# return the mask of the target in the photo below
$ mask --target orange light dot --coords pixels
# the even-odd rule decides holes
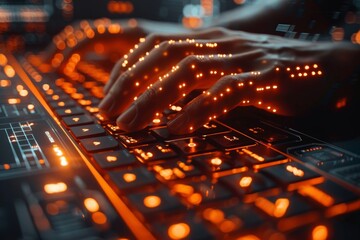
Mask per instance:
[[[186,237],[190,234],[190,228],[188,224],[184,223],[179,223],[171,225],[168,229],[168,236],[172,239],[182,239]]]
[[[136,175],[132,173],[126,173],[123,175],[123,179],[127,182],[134,182],[136,179]]]
[[[324,240],[328,238],[328,230],[326,226],[322,225],[319,225],[315,227],[312,232],[312,239],[315,240]]]
[[[53,183],[45,184],[44,187],[44,191],[48,194],[52,194],[64,192],[67,190],[67,185],[63,182],[59,182],[57,183]]]
[[[151,196],[146,196],[143,201],[144,205],[149,208],[153,208],[158,207],[161,203],[161,198],[157,196],[153,195],[149,195]]]
[[[247,176],[243,177],[242,177],[239,182],[240,187],[245,187],[243,188],[248,187],[250,186],[252,182],[252,178]]]
[[[92,212],[96,212],[99,211],[100,208],[98,203],[95,199],[91,198],[86,198],[84,201],[84,205],[88,211]]]
[[[15,71],[12,66],[8,65],[5,65],[4,67],[4,71],[7,77],[11,78],[15,76]]]
[[[99,225],[105,224],[107,222],[107,218],[105,214],[101,212],[96,212],[92,214],[92,218],[93,222]]]

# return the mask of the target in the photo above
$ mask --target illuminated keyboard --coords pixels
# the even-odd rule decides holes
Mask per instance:
[[[97,105],[103,96],[102,89],[109,75],[109,69],[87,62],[78,62],[77,72],[63,73],[41,71],[30,64],[26,59],[19,59],[31,82],[13,59],[18,75],[10,76],[2,66],[0,92],[13,91],[7,103],[3,103],[1,114],[12,123],[0,123],[0,134],[7,134],[10,145],[12,139],[18,144],[17,151],[30,154],[27,162],[3,162],[0,170],[7,179],[0,186],[12,181],[10,176],[18,171],[31,177],[32,169],[36,169],[41,180],[25,183],[27,178],[22,179],[22,194],[27,196],[26,200],[13,196],[18,202],[14,209],[26,209],[26,218],[18,223],[22,233],[32,230],[31,236],[48,239],[58,236],[62,239],[115,239],[318,239],[351,239],[360,234],[356,224],[360,219],[360,171],[359,156],[292,130],[278,127],[270,123],[244,116],[236,118],[236,111],[226,118],[210,122],[191,134],[174,136],[167,131],[166,123],[181,108],[181,104],[165,111],[162,117],[153,121],[146,129],[136,132],[125,132],[118,128],[113,121],[102,118],[98,113]],[[15,121],[22,113],[25,119],[32,115],[36,116],[27,121]],[[0,233],[16,236],[15,232],[0,229]],[[5,205],[10,203],[1,192],[1,200]],[[49,116],[42,122],[42,115]],[[48,143],[36,145],[36,141]]]

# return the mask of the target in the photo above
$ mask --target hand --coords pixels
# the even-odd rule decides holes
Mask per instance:
[[[165,109],[196,89],[202,89],[203,93],[196,97],[186,105],[168,125],[170,131],[177,134],[193,131],[204,124],[220,115],[225,114],[236,106],[255,106],[274,113],[284,115],[295,115],[302,114],[322,103],[334,82],[341,82],[349,77],[353,69],[357,67],[359,63],[348,59],[357,59],[354,53],[352,44],[338,43],[312,42],[286,39],[274,36],[215,29],[214,32],[208,31],[179,36],[177,35],[161,36],[159,41],[154,41],[154,37],[147,39],[121,60],[114,69],[106,89],[107,95],[102,101],[99,106],[102,113],[110,117],[117,117],[117,123],[123,130],[130,131],[139,130],[147,125]]]

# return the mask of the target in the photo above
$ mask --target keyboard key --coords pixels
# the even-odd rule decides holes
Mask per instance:
[[[249,171],[248,172],[240,173],[235,174],[219,178],[219,181],[230,187],[232,189],[247,202],[253,201],[257,197],[258,193],[271,190],[271,191],[277,188],[277,184],[262,173]]]
[[[49,103],[51,107],[55,109],[62,108],[71,108],[76,106],[76,102],[72,100],[67,100],[69,101],[50,101]]]
[[[179,199],[172,194],[168,189],[164,187],[160,187],[155,190],[149,190],[133,193],[128,195],[127,197],[133,206],[142,213],[146,217],[153,219],[155,214],[160,215],[166,215],[171,213],[175,211],[180,211],[185,209],[185,206],[181,203]]]
[[[62,108],[55,110],[56,114],[61,117],[71,116],[75,115],[84,114],[85,112],[82,108],[78,107],[73,107],[71,108]]]
[[[154,175],[154,174],[144,167],[136,167],[138,168],[134,168],[121,170],[109,171],[109,175],[112,181],[114,181],[116,185],[119,189],[123,191],[148,185],[155,184],[157,181]]]
[[[251,145],[254,145],[255,143],[254,141],[242,135],[235,132],[232,132],[228,133],[216,135],[213,135],[206,138],[208,139],[218,146],[224,150],[230,150]]]
[[[132,150],[135,154],[145,162],[158,160],[165,159],[178,156],[177,155],[177,153],[167,144],[160,143],[156,144],[152,144],[135,148],[133,149]]]
[[[192,134],[188,134],[180,135],[172,134],[169,132],[167,127],[162,127],[160,128],[152,129],[153,134],[158,137],[166,141],[178,140],[179,139],[189,138],[195,136]]]
[[[94,160],[98,163],[101,168],[108,168],[125,166],[133,164],[137,161],[136,157],[127,150],[125,148],[124,150],[120,150],[108,152],[97,153],[93,155]]]
[[[260,144],[259,144],[255,146],[251,146],[243,148],[236,150],[237,155],[236,158],[240,161],[245,162],[253,166],[253,168],[258,169],[264,167],[273,165],[286,162],[287,158],[283,155],[270,148]]]
[[[288,163],[274,166],[263,169],[259,171],[266,174],[284,186],[287,186],[288,190],[293,190],[300,186],[304,184],[315,184],[323,182],[324,178],[317,173],[298,163],[294,162],[290,162]]]
[[[166,218],[160,221],[152,221],[151,223],[152,227],[151,227],[157,239],[169,240],[180,239],[204,240],[207,239],[215,239],[215,237],[207,228],[203,220],[198,216],[194,213],[188,210],[185,215],[178,216],[171,218]]]
[[[180,140],[172,141],[171,144],[172,145],[176,147],[185,155],[190,155],[208,152],[213,151],[216,149],[213,145],[202,139],[197,137],[191,137],[191,138]]]
[[[198,168],[198,167],[192,164],[191,160],[185,160],[176,159],[172,160],[167,160],[164,162],[153,165],[152,164],[153,171],[155,171],[159,177],[160,178],[166,181],[176,180],[201,175],[202,173]]]
[[[214,122],[211,122],[204,125],[198,129],[197,129],[195,133],[200,136],[205,136],[203,137],[210,135],[223,133],[230,132],[231,130],[219,124]]]
[[[270,216],[276,218],[284,218],[293,216],[306,213],[310,211],[316,209],[312,205],[303,198],[295,193],[291,192],[287,192],[285,193],[280,193],[279,195],[267,197],[261,197],[257,198],[254,204],[260,209]]]
[[[358,196],[349,190],[331,181],[328,180],[324,182],[316,185],[310,186],[312,185],[307,185],[299,187],[298,192],[302,195],[311,199],[322,206],[327,207],[338,204],[343,203],[350,202],[355,200],[359,200],[359,196]]]
[[[109,123],[105,125],[105,127],[110,133],[110,134],[114,135],[115,134],[125,133],[125,131],[120,129],[120,127],[115,124],[111,123]]]
[[[87,115],[83,114],[85,115],[78,115],[69,117],[65,117],[62,119],[66,126],[69,127],[81,125],[89,124],[94,122],[91,116]]]
[[[108,150],[117,148],[119,145],[116,139],[115,139],[111,136],[104,136],[102,137],[97,137],[80,140],[81,145],[84,147],[87,152],[94,152]]]
[[[175,192],[185,199],[189,204],[194,205],[200,205],[204,203],[214,202],[216,201],[225,200],[230,198],[234,195],[219,182],[213,183],[207,179],[203,180],[199,179],[193,179],[190,181],[175,183],[171,184],[171,190]]]
[[[119,134],[118,137],[121,142],[127,147],[132,147],[142,145],[156,141],[156,138],[152,135],[151,135],[149,131],[143,130],[145,131],[142,131],[130,133]]]
[[[105,131],[101,125],[97,124],[89,124],[91,125],[86,125],[74,127],[71,127],[70,130],[75,137],[76,138],[83,138],[96,136],[105,134]]]
[[[243,231],[241,230],[248,231],[254,229],[262,225],[267,219],[260,214],[253,206],[249,204],[244,204],[238,203],[236,204],[228,205],[217,207],[211,207],[205,208],[202,212],[202,216],[205,220],[211,224],[211,228],[216,230],[222,234],[231,234]]]

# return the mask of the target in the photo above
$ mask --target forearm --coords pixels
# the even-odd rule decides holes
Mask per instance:
[[[225,27],[230,29],[247,31],[251,32],[268,33],[272,33],[276,26],[281,20],[285,20],[286,16],[286,12],[291,4],[290,4],[288,0],[257,0],[247,5],[241,6],[233,10],[229,11],[223,13],[210,24],[210,26],[218,26]]]

